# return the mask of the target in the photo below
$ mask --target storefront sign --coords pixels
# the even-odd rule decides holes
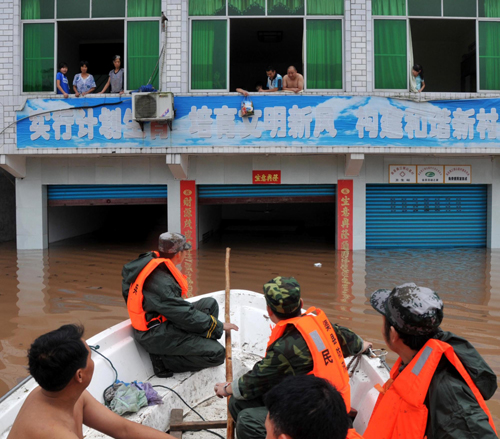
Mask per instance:
[[[176,115],[172,132],[164,122],[145,123],[142,127],[133,119],[131,97],[116,98],[100,97],[57,99],[28,99],[22,111],[17,112],[17,148],[122,148],[210,146],[268,146],[417,147],[481,147],[500,148],[500,130],[498,126],[500,99],[487,99],[416,102],[380,97],[358,96],[333,96],[283,95],[275,93],[271,96],[252,96],[255,110],[255,116],[241,117],[241,98],[236,96],[175,96]]]
[[[180,201],[181,205],[181,233],[185,235],[187,242],[191,244],[193,250],[197,248],[196,212],[196,182],[192,180],[182,180],[180,184],[181,197]]]
[[[181,272],[187,276],[188,288],[188,297],[192,297],[197,295],[197,265],[196,267],[197,260],[193,256],[193,252],[186,252],[186,255],[182,264],[182,268]]]
[[[440,165],[417,165],[417,183],[422,184],[439,184],[444,183],[444,166]]]
[[[353,180],[338,180],[337,187],[338,194],[337,195],[337,250],[349,251],[353,249]]]
[[[252,173],[252,184],[281,184],[281,170],[253,170]]]
[[[417,182],[416,178],[417,170],[415,165],[389,165],[389,183],[400,184],[414,184]]]
[[[445,166],[445,183],[450,184],[471,184],[471,166],[467,165],[466,166],[456,165]]]

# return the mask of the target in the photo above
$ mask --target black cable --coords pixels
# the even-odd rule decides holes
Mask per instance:
[[[166,386],[162,385],[152,385],[153,388],[157,387],[166,389],[172,392],[179,397],[180,400],[192,411],[199,416],[202,420],[202,421],[206,421],[205,418],[192,407],[174,390]],[[206,431],[210,433],[223,439],[225,439],[223,436],[215,432],[210,430],[204,429],[204,431]]]
[[[109,404],[106,399],[105,395],[108,390],[109,389],[113,387],[114,385],[118,380],[118,373],[111,360],[97,350],[101,347],[98,345],[96,346],[89,346],[89,347],[92,351],[96,353],[106,360],[110,365],[115,373],[115,381],[110,385],[106,388],[104,389],[103,394],[102,394],[105,405],[109,407]]]

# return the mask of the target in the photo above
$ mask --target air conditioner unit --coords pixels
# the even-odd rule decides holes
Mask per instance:
[[[153,121],[157,120],[170,121],[174,120],[174,95],[170,92],[150,92],[146,93],[134,93],[132,96],[132,108],[133,118],[137,121]]]

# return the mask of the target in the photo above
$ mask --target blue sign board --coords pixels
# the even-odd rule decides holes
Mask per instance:
[[[162,122],[145,123],[142,128],[133,118],[130,97],[110,98],[30,99],[17,115],[17,148],[133,148],[211,146],[298,146],[385,147],[497,147],[500,134],[497,109],[500,105],[500,99],[457,100],[424,102],[365,96],[344,97],[332,96],[277,95],[271,96],[252,96],[255,112],[253,116],[241,117],[241,96],[207,96],[175,97],[176,114],[172,131]]]

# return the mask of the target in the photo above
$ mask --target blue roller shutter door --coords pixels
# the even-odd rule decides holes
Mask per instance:
[[[450,185],[367,185],[366,194],[366,248],[428,248],[451,247],[485,247],[487,232],[487,185],[456,186]]]

